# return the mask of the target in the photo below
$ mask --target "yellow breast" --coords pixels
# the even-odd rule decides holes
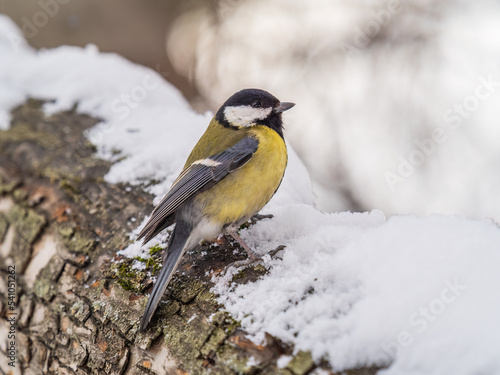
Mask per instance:
[[[230,174],[216,185],[205,192],[199,194],[196,200],[202,204],[202,212],[223,225],[234,223],[243,223],[256,213],[271,199],[281,182],[287,163],[287,153],[286,146],[282,138],[273,130],[265,126],[258,125],[250,127],[248,134],[256,137],[259,142],[258,149],[247,164]]]

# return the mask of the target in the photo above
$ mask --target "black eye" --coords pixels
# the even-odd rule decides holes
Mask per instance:
[[[254,108],[261,108],[262,106],[262,105],[261,101],[257,100],[253,102],[251,106]]]

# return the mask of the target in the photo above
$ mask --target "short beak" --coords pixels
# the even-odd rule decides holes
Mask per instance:
[[[280,113],[285,111],[295,106],[295,103],[287,102],[281,102],[278,106],[274,108],[274,112],[276,113]]]

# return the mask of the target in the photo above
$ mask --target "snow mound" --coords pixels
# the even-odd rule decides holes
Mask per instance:
[[[500,286],[500,276],[496,265],[500,263],[500,228],[490,221],[473,221],[457,217],[435,216],[420,218],[413,216],[393,216],[386,221],[382,212],[325,214],[304,205],[290,205],[273,210],[274,219],[259,222],[243,235],[248,244],[264,254],[280,245],[286,245],[286,249],[280,253],[281,259],[267,259],[266,265],[271,271],[255,283],[244,285],[230,284],[231,274],[216,280],[215,291],[220,294],[219,300],[257,341],[263,340],[265,331],[295,345],[295,350],[310,350],[316,360],[327,358],[338,371],[363,366],[391,366],[382,374],[447,374],[500,373],[500,326],[497,321],[500,314],[500,301],[496,296]]]

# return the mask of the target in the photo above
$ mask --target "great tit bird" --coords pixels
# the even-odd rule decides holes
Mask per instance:
[[[164,264],[157,279],[140,323],[140,330],[143,331],[149,323],[166,288],[184,253],[195,246],[202,240],[210,240],[222,233],[231,234],[253,258],[251,250],[243,242],[236,232],[238,228],[260,210],[272,197],[280,185],[287,163],[287,151],[283,136],[282,112],[294,107],[294,103],[282,102],[266,91],[255,89],[244,89],[231,96],[218,111],[189,156],[182,171],[165,196],[155,208],[137,240],[144,238],[144,244],[170,225],[176,224],[172,234],[163,260]]]

